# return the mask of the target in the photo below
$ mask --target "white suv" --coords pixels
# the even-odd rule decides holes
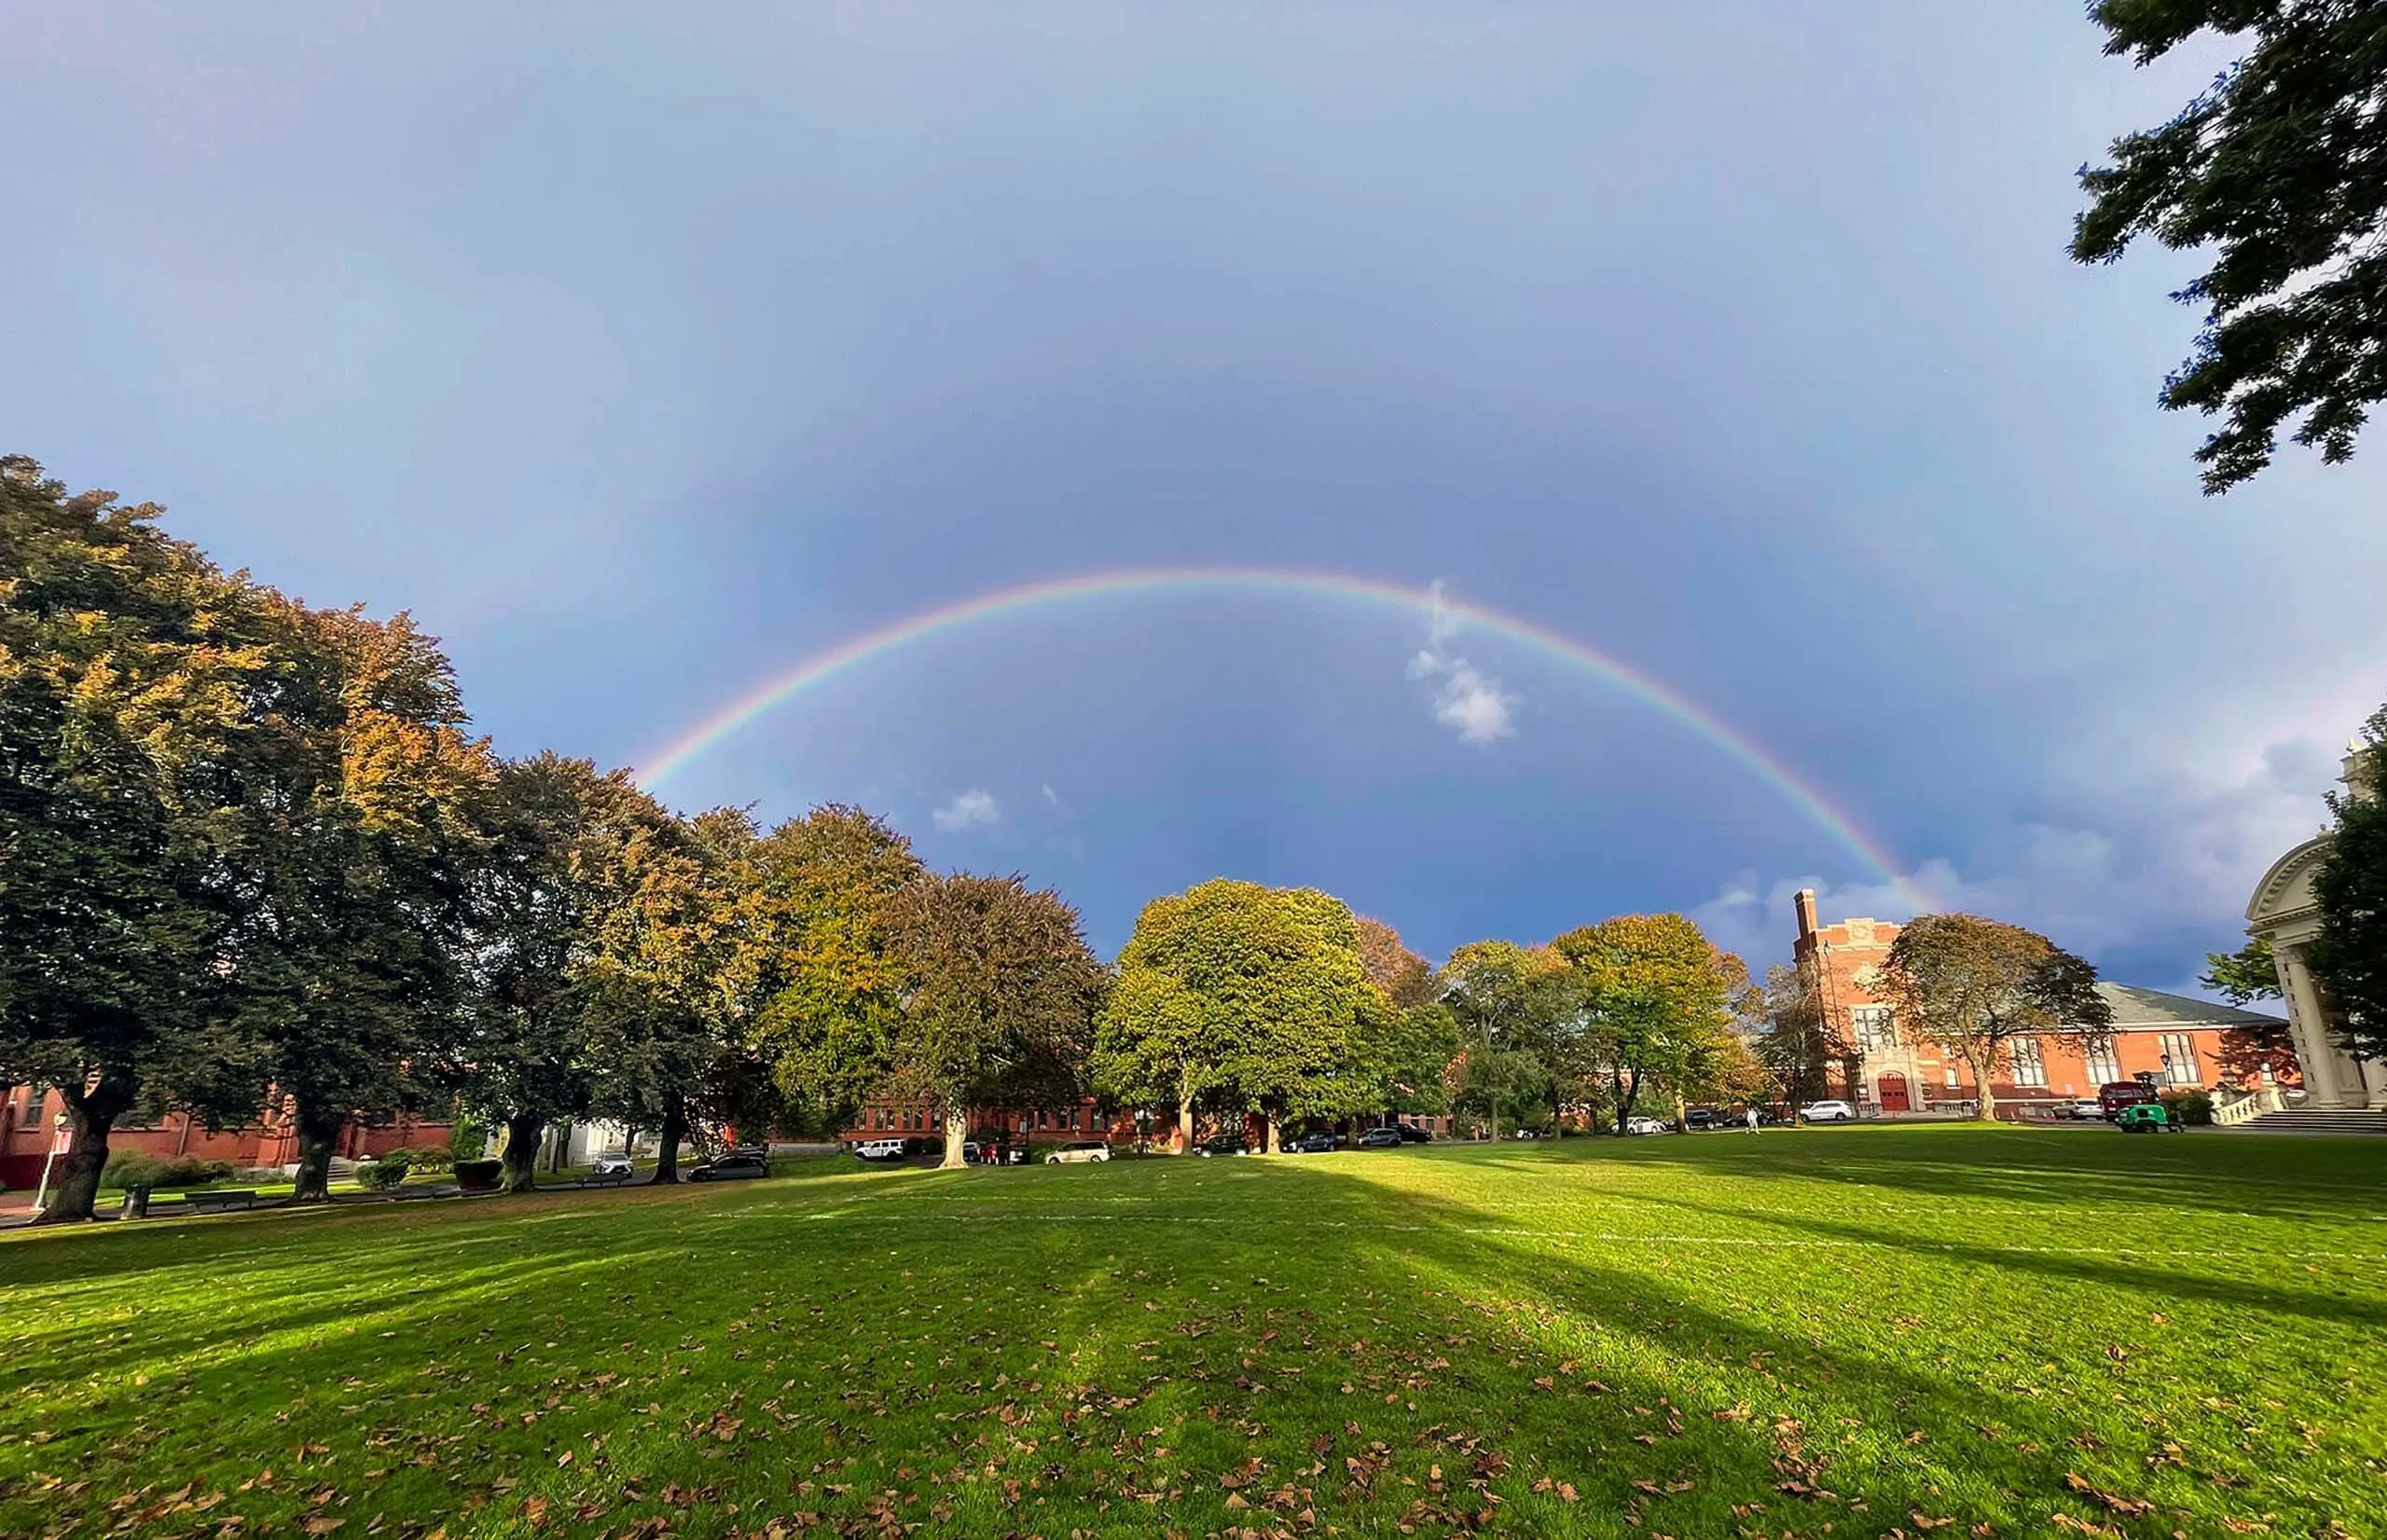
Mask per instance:
[[[1856,1111],[1852,1105],[1844,1101],[1826,1100],[1811,1104],[1800,1111],[1799,1117],[1807,1122],[1847,1121],[1856,1119]]]
[[[853,1155],[866,1161],[891,1161],[903,1159],[905,1140],[900,1138],[878,1138],[856,1142],[852,1150]]]
[[[1047,1156],[1045,1163],[1054,1164],[1096,1162],[1108,1162],[1112,1158],[1108,1142],[1097,1140],[1071,1141],[1062,1145]]]

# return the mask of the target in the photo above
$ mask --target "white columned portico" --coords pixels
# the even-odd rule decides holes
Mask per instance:
[[[2330,1039],[2325,1016],[2315,983],[2299,946],[2275,947],[2275,962],[2282,978],[2289,1015],[2290,1032],[2312,1105],[2326,1107],[2362,1105],[2369,1098],[2359,1092],[2350,1096],[2341,1079],[2346,1066]]]

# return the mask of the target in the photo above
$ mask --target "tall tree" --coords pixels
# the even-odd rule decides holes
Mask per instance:
[[[1587,1056],[1606,1067],[1617,1134],[1622,1134],[1635,1102],[1652,1081],[1667,1093],[1679,1128],[1686,1096],[1723,1056],[1734,997],[1747,983],[1740,959],[1715,947],[1693,922],[1677,913],[1620,917],[1564,934],[1551,944],[1574,974],[1581,1004]]]
[[[2021,928],[1966,914],[1919,915],[1900,929],[1874,986],[1893,1009],[1897,1029],[1966,1062],[1980,1093],[1976,1117],[1986,1121],[1994,1116],[1994,1079],[2009,1071],[2014,1042],[2025,1038],[2049,1038],[2081,1047],[2108,1038],[2112,1010],[2097,990],[2094,966]]]
[[[1566,1049],[1571,1002],[1564,996],[1565,961],[1552,952],[1497,940],[1469,943],[1455,950],[1439,974],[1440,992],[1458,1028],[1468,1059],[1460,1073],[1461,1096],[1469,1107],[1485,1113],[1492,1137],[1497,1139],[1504,1110],[1513,1119],[1511,1081],[1530,1082],[1538,1094],[1555,1094],[1555,1064]]]
[[[115,1121],[143,1101],[227,1087],[223,961],[233,945],[229,834],[221,813],[248,735],[260,719],[268,666],[253,591],[157,528],[158,507],[121,505],[105,490],[72,496],[30,459],[0,458],[0,1083],[53,1084],[65,1101],[68,1140],[45,1220],[90,1218]]]
[[[673,1182],[690,1106],[724,1050],[719,976],[724,958],[713,855],[696,824],[681,819],[635,785],[627,769],[600,774],[590,762],[544,753],[501,765],[482,813],[490,842],[476,890],[473,1009],[454,1068],[467,1100],[504,1129],[504,1186],[517,1190],[534,1185],[536,1154],[547,1127],[561,1121],[601,1115],[659,1132],[656,1181]]]
[[[1029,890],[1019,877],[956,875],[920,877],[890,900],[888,922],[906,977],[890,1040],[884,1089],[937,1107],[945,1134],[945,1166],[960,1167],[973,1109],[1071,1106],[1079,1099],[1105,983],[1105,971],[1084,942],[1078,914],[1050,890]]]
[[[785,1094],[814,1101],[831,1121],[841,1120],[880,1083],[890,1063],[908,973],[894,946],[889,901],[924,873],[907,840],[878,818],[850,805],[826,804],[780,825],[753,843],[729,881],[733,889],[731,954],[723,976],[731,1011],[749,1045],[763,1056]]]
[[[1739,996],[1735,1008],[1754,1057],[1766,1075],[1768,1087],[1778,1099],[1796,1106],[1818,1099],[1826,1093],[1832,1066],[1851,1057],[1851,1048],[1833,1032],[1807,979],[1796,966],[1777,964],[1769,969],[1763,984],[1752,985]]]
[[[1119,961],[1117,983],[1098,1021],[1094,1066],[1097,1087],[1121,1101],[1175,1103],[1188,1130],[1196,1106],[1259,1111],[1265,1121],[1267,1148],[1276,1151],[1288,1119],[1339,1116],[1364,1109],[1373,1093],[1367,1058],[1381,1040],[1393,1007],[1361,962],[1356,923],[1342,901],[1311,889],[1276,889],[1221,878],[1147,904]]]
[[[2208,30],[2242,42],[2246,52],[2165,124],[2115,141],[2112,163],[2078,173],[2092,203],[2077,219],[2070,252],[2081,263],[2113,262],[2142,234],[2175,251],[2212,249],[2211,268],[2173,296],[2207,312],[2192,355],[2165,381],[2160,405],[2227,419],[2197,453],[2207,493],[2224,492],[2269,465],[2281,424],[2300,415],[2294,437],[2332,463],[2349,460],[2370,408],[2387,393],[2387,7],[2365,0],[2094,0],[2089,15],[2106,34],[2104,51],[2147,65]]]
[[[238,1027],[254,1046],[257,1073],[287,1105],[299,1147],[297,1201],[324,1200],[337,1137],[349,1120],[407,1110],[433,1093],[433,1065],[461,1027],[471,882],[483,846],[476,816],[494,772],[485,744],[465,735],[465,715],[448,659],[405,613],[379,622],[354,609],[318,611],[267,590],[277,663],[274,709],[236,814],[244,875],[242,928],[229,973],[239,991]]]
[[[2387,707],[2383,707],[2365,723],[2362,748],[2352,768],[2348,791],[2329,796],[2335,820],[2329,853],[2313,878],[2321,923],[2310,953],[2313,971],[2328,991],[2339,1016],[2336,1036],[2357,1057],[2387,1058]]]

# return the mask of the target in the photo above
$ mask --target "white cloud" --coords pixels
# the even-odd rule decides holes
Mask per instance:
[[[1463,742],[1483,744],[1514,735],[1510,711],[1516,698],[1503,692],[1497,683],[1462,661],[1454,665],[1437,693],[1434,709],[1436,720],[1457,730]]]
[[[1463,659],[1440,650],[1460,628],[1456,612],[1446,598],[1443,584],[1438,578],[1429,586],[1428,643],[1412,656],[1405,668],[1411,681],[1435,681],[1432,708],[1435,720],[1456,730],[1464,743],[1486,744],[1515,735],[1511,712],[1519,698],[1502,689],[1498,681]]]
[[[1437,647],[1456,635],[1459,627],[1457,615],[1447,598],[1443,580],[1437,579],[1428,584],[1428,648]]]
[[[964,791],[931,814],[935,826],[942,831],[956,832],[992,825],[1000,821],[1000,814],[994,796],[985,791],[973,789]]]
[[[1691,914],[1712,939],[1757,969],[1788,957],[1795,930],[1791,899],[1800,887],[1814,887],[1825,923],[1855,915],[1903,921],[1918,910],[1972,912],[2024,925],[2094,960],[2112,948],[2177,947],[2183,970],[2203,951],[2231,949],[2242,942],[2242,910],[2258,877],[2277,857],[2319,831],[2327,817],[2320,796],[2334,777],[2336,759],[2316,741],[2291,738],[2264,747],[2251,769],[2236,776],[2174,773],[2062,794],[2063,818],[2010,825],[1975,871],[1963,871],[1944,857],[1924,860],[1899,886],[1880,882],[1834,886],[1809,876],[1761,880],[1754,871],[1742,873]],[[2171,976],[2118,978],[2118,982],[2177,990],[2184,981]]]
[[[1060,804],[1060,798],[1051,784],[1047,783],[1042,785],[1041,789],[1042,797],[1048,805],[1057,808]]]

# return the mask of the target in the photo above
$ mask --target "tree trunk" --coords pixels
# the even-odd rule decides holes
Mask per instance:
[[[505,1119],[505,1142],[502,1156],[501,1189],[511,1193],[535,1189],[536,1163],[545,1120],[543,1116],[530,1113],[516,1113]]]
[[[1194,1150],[1195,1140],[1195,1112],[1193,1096],[1189,1093],[1180,1097],[1178,1111],[1179,1143],[1178,1154],[1189,1154]]]
[[[128,1076],[103,1070],[98,1081],[88,1088],[62,1084],[58,1087],[65,1105],[69,1145],[52,1167],[46,1203],[34,1222],[48,1225],[92,1219],[100,1183],[108,1157],[108,1141],[115,1121],[130,1108],[137,1095],[137,1082]]]
[[[1973,1074],[1977,1091],[1977,1106],[1975,1120],[1988,1121],[1994,1120],[1995,1100],[1988,1076],[1980,1061],[1967,1054],[1966,1062]]]
[[[347,1121],[344,1109],[324,1108],[304,1095],[294,1096],[293,1121],[299,1142],[299,1160],[292,1202],[298,1203],[327,1202],[330,1166],[339,1134]]]
[[[1672,1096],[1674,1130],[1678,1134],[1687,1132],[1686,1098],[1677,1091]]]
[[[1281,1154],[1281,1117],[1273,1110],[1263,1109],[1262,1113],[1263,1124],[1263,1152],[1270,1155]]]
[[[967,1138],[968,1127],[967,1110],[958,1106],[948,1106],[943,1119],[945,1148],[942,1169],[960,1169],[966,1165],[963,1148]]]
[[[656,1168],[651,1182],[656,1185],[669,1185],[678,1183],[678,1150],[685,1134],[686,1118],[684,1099],[674,1093],[668,1098],[658,1135],[658,1156]],[[625,1153],[629,1148],[626,1139]]]

